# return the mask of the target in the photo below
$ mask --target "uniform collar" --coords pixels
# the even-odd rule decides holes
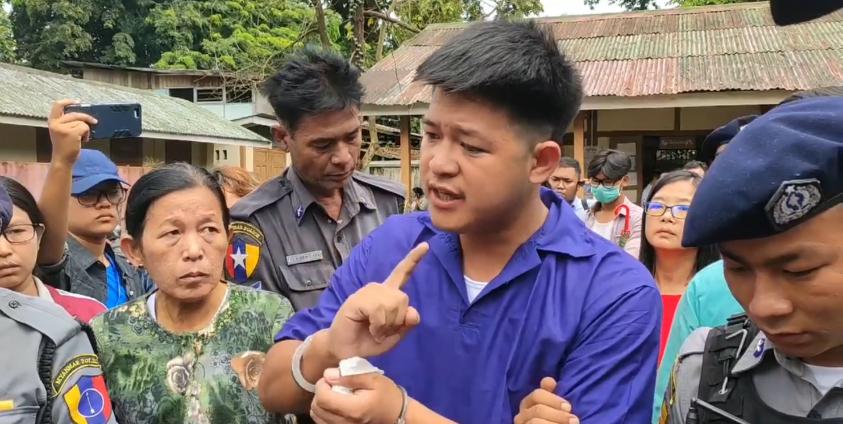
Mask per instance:
[[[797,358],[790,357],[777,350],[772,342],[760,331],[749,345],[748,349],[740,358],[732,369],[732,374],[734,375],[746,372],[755,368],[770,357],[774,358],[781,368],[793,375],[817,387],[816,378],[810,373],[804,362]],[[835,387],[840,387],[843,385],[839,384]]]
[[[347,209],[350,217],[352,217],[358,213],[361,205],[370,210],[376,210],[376,205],[374,195],[370,189],[357,182],[355,178],[357,171],[345,183],[343,190],[343,209]],[[293,191],[293,205],[294,211],[298,224],[301,224],[303,218],[312,204],[317,203],[316,200],[307,188],[292,166],[288,168],[286,177]]]
[[[544,251],[562,254],[578,258],[589,257],[596,253],[591,239],[588,235],[588,229],[576,215],[570,205],[550,189],[541,188],[540,196],[542,201],[548,208],[549,212],[543,225],[525,244],[533,243],[537,251]],[[435,233],[445,235],[451,240],[450,245],[459,246],[459,236],[453,233],[449,233],[439,230],[433,224],[428,212],[419,214],[420,222]]]

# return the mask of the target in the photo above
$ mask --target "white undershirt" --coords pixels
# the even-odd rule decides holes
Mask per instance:
[[[612,239],[612,228],[615,221],[610,221],[606,223],[600,223],[595,219],[591,229],[593,231],[605,239],[610,240]]]
[[[466,287],[469,303],[473,303],[474,300],[488,283],[484,282],[480,282],[473,280],[467,276],[464,275],[464,280]]]
[[[843,367],[828,367],[812,365],[805,363],[803,363],[808,371],[813,374],[817,389],[818,389],[824,397],[831,389],[838,386],[843,380]]]

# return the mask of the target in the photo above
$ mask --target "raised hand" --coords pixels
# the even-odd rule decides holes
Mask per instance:
[[[52,162],[72,166],[78,158],[82,143],[87,141],[90,133],[90,127],[98,122],[93,116],[81,113],[64,113],[65,107],[79,102],[65,99],[54,102],[48,120],[48,126],[52,147]]]
[[[420,323],[419,311],[409,305],[409,297],[401,290],[409,280],[415,268],[429,250],[428,243],[421,243],[412,250],[408,254],[393,270],[387,279],[382,283],[369,283],[349,297],[343,304],[337,313],[330,327],[328,349],[335,358],[343,359],[355,356],[367,357],[379,355],[393,348],[407,332]]]

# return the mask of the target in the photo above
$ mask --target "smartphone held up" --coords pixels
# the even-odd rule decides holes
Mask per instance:
[[[138,137],[142,131],[142,112],[141,105],[137,103],[126,103],[122,104],[114,103],[109,104],[74,104],[65,107],[64,113],[82,113],[87,114],[93,117],[97,120],[97,124],[91,127],[90,138],[92,140],[114,139]]]

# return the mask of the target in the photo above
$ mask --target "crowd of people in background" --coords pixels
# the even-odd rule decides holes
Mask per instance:
[[[433,99],[422,126],[421,185],[407,194],[398,183],[359,171],[362,89],[357,68],[333,52],[309,47],[296,54],[262,87],[279,120],[273,138],[293,158],[290,168],[261,185],[243,168],[225,167],[209,171],[182,162],[149,171],[130,187],[107,155],[84,147],[96,118],[63,110],[74,100],[55,101],[47,122],[53,151],[42,194],[32,193],[13,179],[0,176],[0,357],[15,364],[9,377],[0,377],[0,421],[52,423],[268,423],[272,422],[363,423],[571,423],[822,422],[843,417],[843,321],[839,300],[843,293],[843,96],[833,90],[799,94],[760,116],[740,117],[709,134],[696,161],[656,174],[635,200],[628,189],[634,160],[622,150],[599,150],[584,164],[562,154],[560,140],[582,104],[582,84],[571,62],[542,28],[530,22],[487,22],[470,25],[428,58],[417,70],[416,79],[433,87]],[[343,375],[341,360],[363,356],[379,372]]]

